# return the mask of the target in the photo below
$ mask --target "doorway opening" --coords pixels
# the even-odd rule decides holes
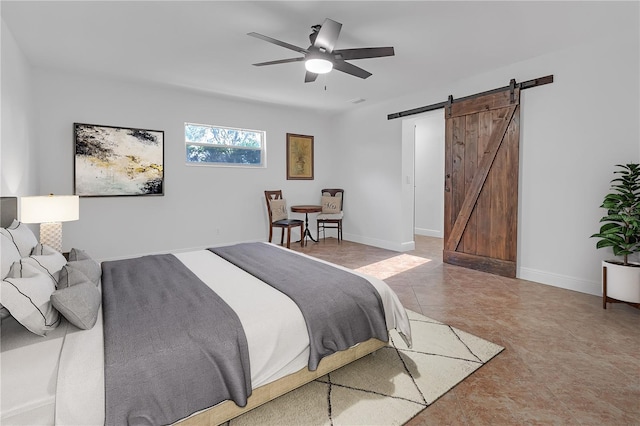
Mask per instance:
[[[444,235],[444,202],[445,128],[445,122],[442,109],[423,113],[403,120],[403,149],[405,153],[403,163],[404,191],[403,204],[404,216],[406,220],[404,228],[405,241],[415,241],[415,235],[431,237],[442,239]]]
[[[444,197],[443,193],[445,168],[445,124],[443,117],[442,110],[426,113],[414,122],[414,234],[440,238],[444,238]]]

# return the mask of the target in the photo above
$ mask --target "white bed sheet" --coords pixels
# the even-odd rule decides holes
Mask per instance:
[[[252,387],[256,388],[304,368],[308,365],[309,341],[304,319],[296,304],[283,294],[207,250],[174,254],[204,282],[221,296],[238,315],[246,334],[250,357]],[[61,355],[56,404],[56,425],[96,425],[104,423],[104,349],[102,341],[102,316],[92,330],[69,332]],[[395,294],[384,282],[362,274],[356,273],[368,279],[380,293],[384,306],[388,329],[398,329],[410,341],[411,332],[407,314]]]
[[[58,369],[58,363],[68,324],[65,320],[55,329],[48,333],[46,337],[39,336],[32,333],[25,328],[12,317],[8,317],[2,321],[0,343],[1,348],[0,357],[0,425],[52,425],[54,421],[55,400]]]

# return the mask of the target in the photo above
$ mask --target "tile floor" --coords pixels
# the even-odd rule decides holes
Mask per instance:
[[[293,249],[345,266],[363,271],[383,279],[395,290],[405,307],[504,346],[504,351],[409,422],[409,426],[428,425],[640,425],[640,311],[625,304],[609,304],[605,311],[599,297],[518,279],[505,278],[441,263],[442,239],[416,236],[416,250],[400,253],[330,238],[303,247],[292,244]]]

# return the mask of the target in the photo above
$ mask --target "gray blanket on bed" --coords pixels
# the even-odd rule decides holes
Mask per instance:
[[[251,391],[251,381],[247,341],[241,324],[236,314],[224,301],[173,255],[158,255],[102,263],[102,277],[105,350],[106,425],[158,425],[171,423],[224,400],[230,399],[240,406],[245,406]]]
[[[388,337],[383,304],[378,292],[366,279],[354,274],[280,248],[261,243],[244,243],[235,245],[208,249],[275,288],[290,297],[299,307],[305,319],[310,340],[309,370],[314,371],[323,357],[373,338],[388,342]]]

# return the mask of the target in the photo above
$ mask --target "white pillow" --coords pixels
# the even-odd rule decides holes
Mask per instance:
[[[286,199],[278,199],[276,200],[271,200],[270,205],[272,213],[272,223],[280,220],[288,219],[288,215],[286,203]]]
[[[38,253],[22,259],[23,264],[28,264],[38,269],[39,269],[50,277],[56,287],[58,283],[61,269],[67,262],[63,255],[47,245],[37,244],[32,253]]]
[[[24,224],[16,220],[14,220],[12,224],[7,228],[0,228],[0,232],[11,240],[19,252],[22,258],[30,255],[34,247],[37,245],[38,241],[32,231]]]
[[[0,262],[1,266],[0,268],[1,278],[5,278],[7,276],[12,265],[22,257],[19,252],[11,237],[2,233],[0,236]]]
[[[54,285],[50,277],[34,266],[19,261],[13,265],[9,274],[0,284],[0,302],[11,314],[16,320],[33,333],[44,336],[60,324],[60,315],[50,302],[50,298],[55,289]]]
[[[31,255],[48,255],[56,253],[60,253],[58,251],[51,247],[45,244],[39,243],[37,243],[32,250],[30,254]]]
[[[330,213],[328,214],[336,213],[340,213],[341,209],[341,197],[326,196],[322,196],[321,201],[322,209],[322,213]]]

